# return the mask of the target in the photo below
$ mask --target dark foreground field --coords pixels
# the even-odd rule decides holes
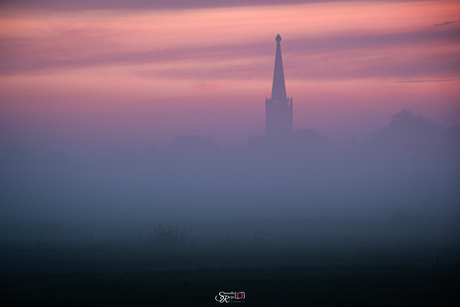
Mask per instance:
[[[1,271],[0,286],[2,305],[9,306],[215,306],[226,305],[215,300],[220,292],[245,292],[245,299],[231,300],[227,304],[241,303],[253,306],[459,306],[460,272],[460,246],[455,233],[455,223],[419,221],[361,221],[343,220],[274,220],[210,222],[195,223],[191,238],[201,238],[193,246],[165,246],[148,239],[148,234],[138,233],[137,239],[127,234],[125,239],[110,235],[106,237],[87,234],[79,239],[53,239],[50,234],[45,238],[47,228],[59,228],[59,225],[41,225],[41,232],[31,241],[7,239],[6,235],[1,247]]]

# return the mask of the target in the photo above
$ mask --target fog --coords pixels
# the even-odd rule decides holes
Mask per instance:
[[[393,115],[387,126],[376,130],[364,139],[357,139],[352,135],[346,148],[337,146],[314,128],[298,129],[289,139],[273,141],[261,136],[250,136],[246,147],[230,147],[216,142],[213,135],[179,135],[167,145],[151,144],[141,151],[125,146],[115,147],[98,154],[87,148],[64,152],[18,144],[5,149],[1,156],[0,230],[1,286],[8,293],[7,302],[29,305],[40,301],[49,305],[74,304],[121,305],[169,305],[173,303],[202,306],[224,299],[226,293],[235,300],[246,300],[263,306],[316,304],[326,302],[326,306],[336,306],[345,296],[350,307],[366,301],[373,305],[384,297],[396,302],[442,305],[455,299],[458,287],[460,176],[460,127],[445,128],[407,110],[403,110]],[[279,296],[276,291],[296,294]]]
[[[172,221],[182,221],[281,218],[368,218],[389,219],[396,213],[407,219],[445,218],[458,219],[460,198],[460,129],[456,127],[445,128],[421,116],[415,116],[410,111],[402,110],[393,116],[387,127],[377,130],[361,141],[351,136],[349,148],[341,148],[330,143],[327,136],[321,135],[314,129],[298,129],[292,142],[260,147],[251,145],[251,137],[247,147],[228,147],[215,141],[212,135],[179,135],[167,145],[151,144],[141,151],[127,147],[116,147],[98,154],[80,148],[77,152],[51,151],[33,149],[21,144],[7,148],[1,155],[1,184],[2,188],[0,214],[3,223],[58,222],[81,225],[89,223],[117,228],[123,223],[132,224]]]

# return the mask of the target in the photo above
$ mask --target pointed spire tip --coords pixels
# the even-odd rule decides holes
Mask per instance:
[[[277,41],[275,42],[280,42],[281,41],[281,37],[279,34],[277,35],[275,40]]]

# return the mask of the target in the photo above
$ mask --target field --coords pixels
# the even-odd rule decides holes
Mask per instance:
[[[2,301],[8,306],[214,306],[223,305],[214,299],[221,292],[245,292],[244,299],[230,299],[229,304],[240,303],[256,306],[458,306],[460,283],[460,243],[455,220],[416,219],[394,216],[388,219],[350,219],[343,218],[226,220],[208,221],[183,221],[171,224],[176,236],[185,230],[191,230],[189,237],[178,243],[170,236],[170,242],[158,240],[159,224],[128,223],[117,226],[86,225],[84,229],[57,222],[2,225],[2,231],[0,284]],[[167,222],[162,229],[168,229]]]

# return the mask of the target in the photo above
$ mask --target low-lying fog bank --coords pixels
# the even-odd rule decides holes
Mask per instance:
[[[387,248],[404,248],[414,246],[459,246],[460,238],[460,226],[455,218],[448,219],[411,217],[395,211],[386,218],[290,218],[244,219],[189,220],[169,221],[147,220],[115,221],[102,223],[93,221],[70,222],[54,221],[5,222],[1,224],[0,233],[2,240],[1,246],[3,250],[10,248],[35,248],[58,249],[117,247],[188,248],[212,246],[243,248],[250,248],[255,244],[276,248],[294,248],[317,247],[346,248],[357,245],[383,250]]]

